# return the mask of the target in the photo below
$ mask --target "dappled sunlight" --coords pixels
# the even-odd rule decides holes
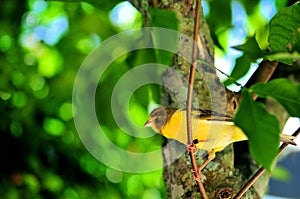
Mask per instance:
[[[113,24],[118,27],[122,30],[126,30],[134,28],[140,28],[141,26],[141,19],[140,13],[128,2],[126,1],[119,4],[112,10],[110,14],[110,18]]]

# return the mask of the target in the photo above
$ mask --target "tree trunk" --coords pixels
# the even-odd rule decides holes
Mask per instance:
[[[202,179],[208,198],[230,198],[237,193],[246,182],[249,177],[256,171],[257,167],[250,157],[248,152],[247,141],[237,146],[239,151],[243,149],[244,153],[239,153],[235,158],[232,144],[225,149],[225,150],[216,154],[216,158],[203,170]],[[212,110],[232,116],[237,108],[238,94],[227,91],[220,81],[214,69],[198,63],[193,92],[194,94],[193,107]],[[164,163],[169,166],[164,168],[164,179],[167,192],[165,198],[201,198],[198,186],[192,176],[190,160],[188,152],[186,152],[178,158],[178,154],[186,147],[182,144],[175,142],[172,147],[163,150]],[[173,67],[178,73],[176,73],[172,70],[166,70],[162,77],[165,88],[172,88],[164,91],[162,99],[162,104],[178,108],[185,107],[186,101],[187,85],[183,83],[178,85],[180,78],[178,74],[182,74],[187,83],[188,81],[190,64],[179,55],[186,55],[190,49],[191,49],[192,42],[188,48],[184,48],[187,44],[179,38],[178,43],[178,53],[174,58]],[[151,26],[149,18],[148,7],[170,10],[176,13],[179,23],[179,32],[183,33],[192,38],[193,38],[194,15],[194,1],[174,1],[168,0],[159,2],[159,4],[154,0],[147,0],[137,1],[131,1],[141,12],[147,25]],[[200,15],[199,44],[201,59],[213,65],[214,48],[208,27],[202,14]],[[255,186],[246,193],[244,198],[262,198],[268,181],[267,175],[264,175]],[[196,155],[199,166],[207,157],[203,151],[199,151]],[[173,159],[178,159],[173,163]]]

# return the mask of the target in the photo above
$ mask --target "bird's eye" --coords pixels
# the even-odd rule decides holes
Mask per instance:
[[[159,117],[157,117],[156,119],[155,117],[155,122],[154,122],[156,126],[158,129],[162,129],[163,125],[164,127],[165,121],[163,118]]]
[[[159,117],[157,117],[156,119],[155,117],[155,122],[158,123],[162,122],[161,121]]]
[[[155,116],[155,120],[157,121],[161,121],[162,115],[161,117],[161,113],[157,113]]]

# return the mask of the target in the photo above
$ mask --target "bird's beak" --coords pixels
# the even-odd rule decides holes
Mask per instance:
[[[151,118],[149,118],[144,125],[144,127],[152,127],[152,122]]]

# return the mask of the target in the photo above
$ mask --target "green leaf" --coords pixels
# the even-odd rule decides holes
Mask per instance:
[[[276,53],[265,56],[265,59],[272,61],[283,59],[299,60],[300,60],[300,53],[296,52],[291,53],[287,52],[278,52],[280,53]]]
[[[226,80],[224,83],[225,86],[228,86],[235,82],[234,81],[239,79],[243,77],[249,70],[251,65],[251,60],[246,56],[244,55],[236,59],[236,62],[232,72],[231,72],[230,76],[231,78]]]
[[[219,48],[223,50],[227,48],[228,44],[229,43],[224,40],[222,40],[219,36],[221,35],[232,26],[232,17],[231,0],[224,0],[220,1],[208,1],[210,10],[207,20],[207,24],[209,25],[210,33],[215,45],[219,47]]]
[[[150,18],[150,22],[152,27],[160,27],[174,30],[178,30],[178,20],[175,13],[171,11],[154,8],[149,8]]]
[[[162,32],[158,30],[153,30],[152,33],[152,37],[154,44],[156,48],[155,52],[156,56],[156,63],[164,64],[165,65],[169,65],[172,63],[173,53],[158,49],[160,45],[161,44],[168,45],[169,48],[173,48],[175,52],[175,50],[177,46],[177,39],[176,34],[172,35],[162,35]],[[165,28],[178,31],[178,20],[175,13],[171,11],[153,8],[149,8],[151,26]],[[168,40],[166,40],[164,36],[168,36]]]
[[[283,8],[284,6],[285,8],[288,2],[288,0],[276,0],[275,5],[278,10]]]
[[[251,90],[255,92],[259,97],[271,97],[278,101],[288,112],[291,116],[296,117],[300,117],[300,84],[297,84],[287,79],[276,79],[271,81],[267,83],[262,83],[256,84],[251,87]]]
[[[263,57],[264,53],[263,52],[260,48],[255,38],[256,37],[250,37],[244,44],[232,47],[238,50],[242,51],[251,59],[255,61],[256,60],[259,58]]]
[[[268,113],[263,104],[253,101],[252,96],[246,89],[243,89],[242,94],[242,100],[239,109],[234,118],[235,124],[241,128],[247,136],[249,141],[250,152],[255,160],[265,168],[269,171],[271,171],[271,166],[274,159],[278,153],[278,148],[280,139],[279,136],[280,130],[278,121],[275,116]]]
[[[269,37],[270,51],[273,52],[284,52],[291,51],[297,42],[297,38],[300,31],[300,3],[297,3],[289,7],[281,9],[271,20],[269,26]],[[289,59],[283,59],[279,61],[281,61],[287,64],[291,64],[293,60]]]
[[[53,1],[70,2],[85,2],[90,4],[94,6],[94,7],[104,11],[108,11],[110,10],[119,3],[124,1],[120,0],[45,0],[48,1]]]
[[[258,5],[260,2],[259,0],[253,0],[251,1],[244,0],[240,1],[243,5],[245,8],[248,15],[250,15],[254,13],[255,13],[256,10]]]
[[[221,1],[209,1],[210,11],[209,19],[208,20],[209,24],[214,24],[212,25],[218,28],[223,27],[227,27],[232,25],[232,17],[231,0],[223,0]],[[220,20],[221,19],[223,20]],[[212,22],[214,23],[211,23]]]
[[[300,29],[298,29],[298,31],[296,35],[296,41],[298,41],[294,44],[293,48],[294,46],[294,50],[300,52]]]

